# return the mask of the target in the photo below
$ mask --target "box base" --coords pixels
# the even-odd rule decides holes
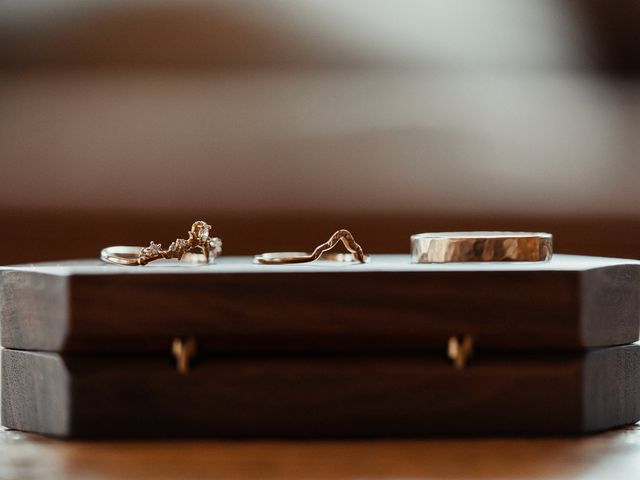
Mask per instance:
[[[207,357],[194,363],[191,373],[179,375],[169,357],[65,355],[4,349],[2,353],[2,422],[6,427],[65,437],[373,437],[447,435],[534,435],[577,434],[607,429],[640,421],[640,346],[636,344],[562,355],[481,355],[466,368],[458,371],[442,357],[432,356]]]

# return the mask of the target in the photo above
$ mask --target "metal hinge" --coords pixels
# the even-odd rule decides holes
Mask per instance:
[[[454,367],[457,369],[464,369],[472,355],[473,357],[474,343],[473,338],[469,335],[465,335],[461,336],[451,336],[448,341],[447,352],[448,356],[453,362]]]
[[[184,338],[178,337],[172,341],[172,353],[176,360],[176,369],[179,374],[187,374],[190,369],[190,364],[192,357],[194,357],[197,352],[197,347],[195,339],[191,337]]]

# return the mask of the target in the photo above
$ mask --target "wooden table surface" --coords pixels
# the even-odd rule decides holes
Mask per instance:
[[[130,479],[276,479],[422,479],[429,478],[452,479],[474,478],[487,479],[594,479],[617,478],[631,479],[640,477],[640,424],[588,437],[513,439],[451,439],[347,441],[61,441],[14,431],[0,430],[0,480],[37,478],[73,480]]]

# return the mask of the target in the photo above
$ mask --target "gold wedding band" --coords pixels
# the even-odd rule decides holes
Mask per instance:
[[[348,230],[342,229],[337,231],[331,236],[329,240],[316,247],[312,253],[302,252],[270,252],[254,256],[254,263],[263,264],[273,264],[271,265],[284,264],[308,263],[320,259],[345,263],[367,263],[368,257],[364,253],[361,247],[355,240],[352,234]],[[325,253],[335,247],[339,242],[343,243],[345,247],[350,253]]]
[[[210,236],[211,226],[203,221],[195,221],[191,228],[186,239],[177,239],[166,249],[152,241],[148,247],[128,246],[116,246],[104,248],[101,252],[100,259],[106,262],[121,265],[145,265],[153,261],[163,259],[174,259],[196,264],[204,264],[213,263],[222,250],[222,242],[220,238]]]
[[[553,238],[551,234],[539,232],[440,232],[438,233],[424,233],[411,235],[411,257],[413,263],[482,262],[495,261],[538,262],[551,260]]]

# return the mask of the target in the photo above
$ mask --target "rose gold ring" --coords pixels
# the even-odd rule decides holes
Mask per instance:
[[[352,234],[348,230],[342,229],[334,233],[329,240],[316,247],[312,253],[302,252],[270,252],[254,256],[254,263],[263,264],[283,264],[306,263],[312,262],[322,258],[324,260],[348,263],[366,263],[370,258],[364,254],[362,247],[355,240]],[[339,242],[343,243],[345,247],[350,253],[345,254],[335,253],[325,253],[335,247]]]
[[[553,237],[550,233],[538,232],[440,232],[416,234],[411,236],[411,254],[413,263],[483,262],[511,261],[516,262],[541,262],[550,260],[553,252]]]
[[[116,246],[104,248],[101,252],[100,259],[106,262],[121,265],[145,265],[155,260],[166,259],[187,260],[191,263],[200,264],[207,264],[214,263],[215,259],[222,252],[222,242],[220,238],[210,236],[211,226],[203,221],[196,221],[191,228],[186,239],[177,239],[166,249],[152,241],[148,247],[128,246]]]

